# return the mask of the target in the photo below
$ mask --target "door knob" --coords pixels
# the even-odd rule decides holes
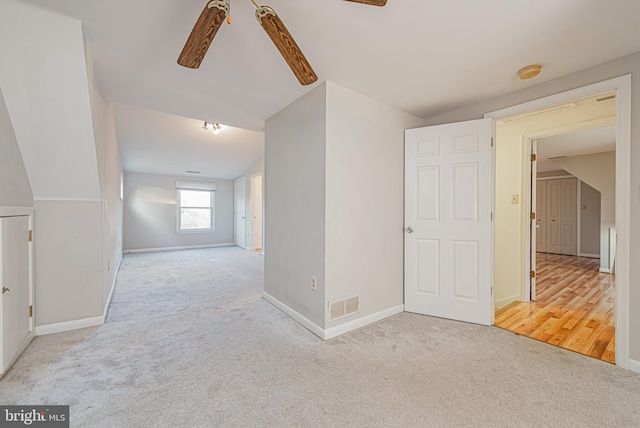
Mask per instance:
[[[407,233],[411,233],[415,230],[410,226],[406,228],[407,232]]]
[[[6,292],[10,291],[10,289],[6,287],[2,287],[2,294],[4,294]]]

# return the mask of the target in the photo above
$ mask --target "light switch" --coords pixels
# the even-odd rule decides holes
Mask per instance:
[[[519,202],[519,196],[518,194],[514,194],[512,195],[511,196],[511,204],[518,204]]]

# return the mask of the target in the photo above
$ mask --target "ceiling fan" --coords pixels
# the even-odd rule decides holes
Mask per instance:
[[[255,0],[251,0],[256,8],[256,18],[269,36],[301,84],[308,85],[317,81],[317,76],[293,38],[274,10],[268,6],[260,6]],[[224,21],[229,15],[230,5],[228,0],[211,0],[207,4],[196,23],[178,59],[178,64],[194,69],[199,67],[213,39]],[[381,7],[385,5],[388,0],[345,0],[353,2]]]

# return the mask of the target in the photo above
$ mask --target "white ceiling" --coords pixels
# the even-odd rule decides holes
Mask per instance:
[[[599,153],[603,152],[614,151],[616,146],[615,126],[606,126],[582,131],[564,134],[538,139],[537,151],[539,171],[549,171],[560,170],[561,168],[553,163],[549,158],[564,156],[568,157]]]
[[[319,77],[319,82],[329,80],[420,117],[428,117],[488,98],[520,89],[632,53],[640,51],[640,0],[561,0],[389,0],[387,6],[380,8],[339,0],[262,0],[274,8],[295,38]],[[317,85],[301,87],[254,17],[254,7],[249,0],[231,0],[232,23],[221,28],[200,68],[195,71],[178,66],[176,60],[188,35],[207,1],[200,0],[22,0],[80,19],[93,51],[98,76],[106,99],[112,102],[259,131],[263,129],[265,120]],[[516,76],[517,69],[532,63],[543,64],[542,75],[528,81],[519,81]],[[126,129],[119,124],[120,135],[127,138]]]
[[[187,118],[130,106],[116,104],[114,108],[117,126],[119,145],[125,171],[165,175],[188,176],[227,179],[234,179],[246,171],[261,159],[264,149],[264,133],[226,126],[216,135],[202,129],[204,122],[196,119]],[[195,171],[200,173],[196,174],[186,171]]]

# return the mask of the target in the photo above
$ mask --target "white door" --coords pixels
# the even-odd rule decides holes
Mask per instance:
[[[262,251],[263,245],[262,246],[263,227],[262,210],[263,212],[262,203],[263,199],[262,192],[262,175],[251,176],[251,228],[252,232],[251,236],[252,242],[252,250],[257,251]]]
[[[577,254],[577,178],[570,178],[568,179],[562,179],[562,217],[561,221],[562,227],[561,254],[576,256]]]
[[[536,213],[536,251],[541,252],[547,252],[547,218],[546,214],[547,206],[547,180],[538,180],[536,183],[536,207],[534,212]]]
[[[492,276],[493,267],[492,228],[492,142],[493,124],[491,118],[409,130],[405,134],[405,311],[488,325],[493,323]]]
[[[29,244],[28,240],[29,220],[28,216],[0,218],[1,241],[0,254],[0,262],[2,297],[2,366],[3,372],[15,358],[30,333],[31,328],[29,308]]]
[[[547,252],[559,254],[562,252],[562,230],[561,226],[562,220],[562,180],[547,180]]]
[[[235,245],[244,248],[246,247],[246,178],[241,178],[234,181],[234,239]]]

